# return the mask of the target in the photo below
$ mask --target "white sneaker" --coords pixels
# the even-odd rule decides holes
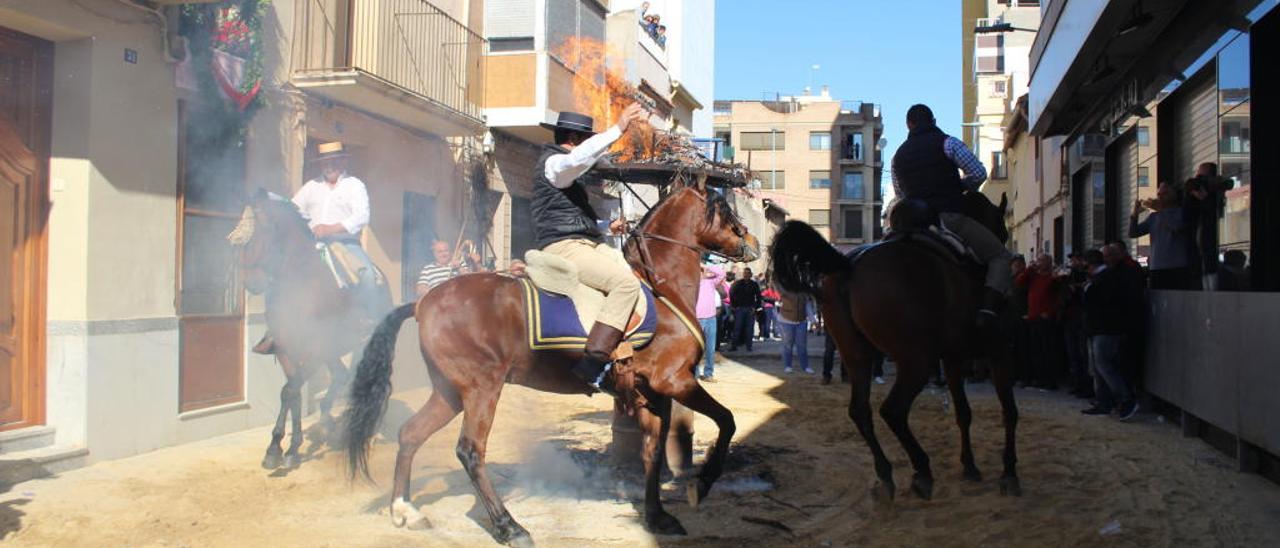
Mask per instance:
[[[792,368],[786,367],[788,368],[784,368],[784,373],[789,374],[790,374],[793,372]]]
[[[805,368],[804,371],[805,373],[809,374],[813,374],[816,372],[811,368]]]
[[[882,377],[878,376],[874,378],[875,385],[876,384],[882,385],[886,383],[885,379]]]

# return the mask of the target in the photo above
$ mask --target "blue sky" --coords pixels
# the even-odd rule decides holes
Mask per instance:
[[[827,83],[836,99],[866,101],[881,104],[887,145],[886,163],[905,137],[905,111],[911,104],[926,103],[933,109],[941,128],[952,135],[961,135],[961,84],[960,3],[952,0],[773,0],[719,0],[716,7],[715,98],[759,100],[766,94],[799,94],[810,81],[810,65],[821,65],[811,78],[815,90]]]

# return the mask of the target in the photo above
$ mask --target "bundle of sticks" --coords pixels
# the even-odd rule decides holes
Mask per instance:
[[[752,177],[751,171],[741,164],[718,162],[704,155],[699,146],[686,136],[657,129],[647,122],[633,124],[614,147],[609,156],[610,163],[616,164],[643,164],[667,166],[689,171],[713,171],[726,178],[747,181]]]

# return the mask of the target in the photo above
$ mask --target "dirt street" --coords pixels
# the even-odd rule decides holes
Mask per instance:
[[[876,506],[867,495],[873,479],[869,453],[847,417],[848,385],[821,386],[814,375],[783,375],[775,348],[771,343],[754,355],[725,361],[709,390],[737,414],[738,428],[727,474],[698,512],[685,505],[683,489],[667,488],[666,506],[689,529],[689,537],[655,539],[638,525],[636,476],[616,473],[603,452],[610,438],[610,404],[605,399],[548,395],[513,386],[506,390],[490,443],[489,462],[496,484],[516,519],[544,546],[1280,546],[1280,488],[1257,476],[1235,473],[1233,462],[1197,440],[1181,438],[1178,429],[1149,415],[1129,424],[1079,414],[1080,401],[1055,393],[1017,390],[1022,413],[1019,441],[1023,498],[1000,497],[996,482],[1002,438],[998,404],[988,384],[971,385],[975,451],[986,480],[975,484],[960,480],[958,437],[944,391],[930,388],[917,401],[911,423],[932,458],[937,482],[933,501],[921,501],[906,493],[911,472],[904,453],[878,418],[877,429],[896,468],[900,493],[892,506]],[[309,458],[297,471],[271,473],[258,467],[269,429],[261,428],[13,485],[0,496],[0,537],[15,546],[445,546],[493,546],[486,516],[453,452],[459,420],[431,439],[417,456],[413,499],[434,524],[433,530],[411,531],[393,528],[385,509],[395,444],[380,438],[372,459],[377,485],[346,480],[343,455],[321,443],[307,443]],[[383,434],[391,433],[429,394],[421,390],[397,394],[384,423]],[[703,418],[696,423],[697,460],[714,435],[714,425]],[[888,385],[874,387],[877,406]],[[396,367],[422,367],[421,363],[398,363]],[[517,421],[539,427],[517,429]]]

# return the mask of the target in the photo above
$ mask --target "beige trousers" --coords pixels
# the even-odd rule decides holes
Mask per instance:
[[[605,244],[597,244],[587,239],[569,239],[555,242],[545,247],[543,251],[562,257],[572,262],[577,267],[580,281],[587,286],[606,293],[602,308],[597,316],[596,321],[624,332],[641,291],[639,282],[627,265],[617,260],[617,254]]]

